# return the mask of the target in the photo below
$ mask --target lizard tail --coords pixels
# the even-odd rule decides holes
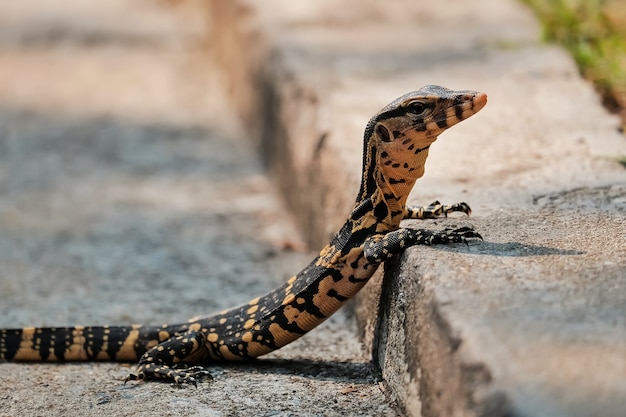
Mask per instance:
[[[101,326],[85,327],[81,326],[67,327],[46,327],[42,328],[28,327],[16,329],[0,329],[0,361],[56,362],[71,361],[137,361],[151,346],[159,343],[161,334],[170,336],[160,327],[133,325],[131,326]]]

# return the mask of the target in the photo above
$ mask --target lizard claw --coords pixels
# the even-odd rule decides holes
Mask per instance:
[[[180,385],[185,384],[190,384],[197,388],[197,384],[198,380],[203,380],[212,381],[213,377],[209,371],[200,366],[184,367],[186,366],[174,366],[160,365],[156,366],[152,364],[140,364],[138,368],[137,374],[130,373],[124,380],[124,385],[129,381],[140,381],[145,379],[168,380]]]

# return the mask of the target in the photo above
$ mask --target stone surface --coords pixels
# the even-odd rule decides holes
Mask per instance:
[[[206,24],[202,2],[118,1],[65,1],[61,3],[48,1],[4,2],[0,6],[0,326],[155,323],[180,321],[242,303],[277,286],[308,262],[311,254],[300,251],[303,240],[247,140],[242,139],[207,51]],[[0,364],[0,416],[158,416],[250,416],[398,415],[378,385],[379,375],[355,336],[354,322],[340,314],[310,335],[262,361],[249,364],[211,366],[215,381],[194,387],[178,387],[168,383],[122,384],[131,364]]]
[[[626,140],[618,132],[619,121],[605,112],[591,86],[581,80],[571,59],[560,48],[540,43],[538,26],[527,9],[515,1],[383,2],[305,2],[269,1],[261,5],[243,0],[235,3],[212,2],[217,57],[228,71],[231,96],[258,140],[259,146],[311,243],[321,244],[349,211],[359,180],[362,130],[370,115],[402,93],[430,83],[487,91],[490,103],[482,113],[445,134],[431,149],[425,177],[417,183],[413,203],[468,201],[474,210],[474,217],[425,222],[427,227],[438,228],[452,224],[473,224],[485,235],[485,242],[467,247],[413,248],[387,268],[381,307],[377,307],[380,275],[362,292],[355,307],[367,343],[372,343],[385,379],[410,415],[491,416],[621,416],[626,408],[626,299],[626,172],[615,160],[626,153]]]

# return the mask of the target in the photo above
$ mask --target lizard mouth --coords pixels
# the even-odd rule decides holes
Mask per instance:
[[[439,127],[448,128],[470,117],[478,112],[487,105],[487,94],[480,92],[474,92],[476,93],[464,95],[460,103],[457,103],[450,106],[441,117],[434,121]]]
[[[476,112],[480,111],[487,103],[488,99],[487,94],[480,92],[482,93],[476,93],[474,96],[472,109]]]

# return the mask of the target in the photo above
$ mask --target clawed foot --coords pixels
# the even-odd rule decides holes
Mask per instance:
[[[460,243],[469,244],[469,240],[474,239],[478,239],[483,240],[482,236],[471,227],[462,227],[457,229],[449,228],[435,232],[427,239],[425,243],[430,245],[435,244]]]
[[[464,243],[468,245],[470,240],[475,239],[482,239],[482,236],[471,227],[462,227],[457,229],[448,228],[438,231],[433,231],[425,229],[402,228],[388,233],[383,236],[377,235],[366,240],[364,244],[364,255],[369,262],[377,264],[385,261],[396,255],[408,247],[416,245],[427,245],[457,243]]]
[[[173,367],[164,365],[144,364],[140,364],[137,369],[137,373],[128,375],[124,381],[124,384],[129,381],[137,381],[147,379],[152,379],[170,381],[174,382],[180,385],[185,384],[190,384],[197,388],[197,381],[207,380],[210,381],[214,379],[208,370],[200,366],[195,366],[187,367],[184,365],[177,365]]]

